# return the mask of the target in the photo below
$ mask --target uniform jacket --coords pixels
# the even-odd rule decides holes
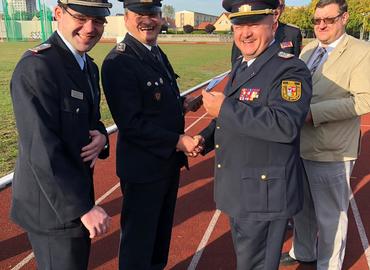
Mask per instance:
[[[302,37],[301,32],[299,28],[292,25],[285,24],[281,22],[280,21],[275,35],[275,40],[279,43],[282,50],[288,53],[293,54],[298,57],[299,57],[301,51],[302,41]],[[231,59],[231,63],[234,63],[235,61],[241,54],[240,50],[236,47],[235,43],[233,43]]]
[[[346,34],[340,42],[328,57],[324,64],[319,67],[313,76],[313,95],[311,103],[311,109],[314,125],[306,124],[302,130],[301,147],[301,154],[304,159],[319,161],[338,161],[353,160],[357,158],[359,151],[360,129],[360,115],[370,112],[370,76],[369,72],[370,62],[370,45]],[[314,52],[318,45],[318,41],[313,41],[304,48],[301,55],[301,59],[307,63]]]
[[[105,127],[100,121],[99,105],[100,97],[98,68],[87,55],[87,60],[94,89],[94,101],[86,78],[76,60],[56,32],[45,42],[51,44],[51,48],[35,53],[29,51],[24,54],[15,69],[11,81],[11,94],[19,137],[18,157],[15,170],[11,214],[12,219],[27,230],[40,233],[65,234],[79,233],[82,225],[79,218],[93,207],[94,203],[92,175],[89,163],[83,162],[80,156],[82,147],[90,143],[89,130],[96,129],[106,135]],[[100,158],[106,158],[109,153],[107,148],[100,154]]]
[[[128,33],[123,41],[109,53],[104,61],[102,69],[102,78],[105,95],[114,120],[119,130],[117,145],[117,173],[123,182],[151,182],[171,177],[186,161],[185,155],[181,152],[176,152],[176,146],[180,134],[184,134],[184,123],[183,106],[176,80],[176,76],[166,56],[161,52],[162,57],[169,74],[147,48]]]
[[[275,43],[259,56],[252,65],[244,71],[245,76],[239,81],[231,82],[234,75],[240,64],[241,60],[236,63],[224,92],[226,98],[223,103],[218,117],[201,133],[206,141],[205,153],[215,148],[216,153],[215,164],[215,199],[217,208],[224,211],[232,217],[245,218],[253,220],[271,220],[290,217],[299,211],[302,205],[302,169],[299,154],[299,143],[300,131],[308,111],[311,94],[311,76],[304,63],[297,58],[290,55],[279,54],[280,48],[279,44]],[[293,97],[291,101],[284,100],[283,95]]]

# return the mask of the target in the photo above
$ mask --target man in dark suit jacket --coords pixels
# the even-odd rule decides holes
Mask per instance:
[[[279,5],[276,11],[276,18],[278,21],[278,27],[275,34],[275,40],[280,43],[280,46],[282,50],[288,53],[293,54],[298,57],[299,57],[301,51],[302,41],[302,35],[300,30],[298,27],[280,22],[279,20],[285,8],[285,0],[279,0]],[[232,49],[231,62],[233,64],[237,58],[241,56],[241,53],[234,41]]]
[[[176,199],[179,180],[180,168],[188,163],[184,152],[191,152],[198,143],[193,138],[184,134],[184,114],[191,99],[182,99],[176,82],[177,76],[174,72],[166,56],[157,45],[157,38],[161,28],[161,0],[148,1],[132,0],[124,0],[125,23],[129,32],[122,41],[108,55],[103,63],[102,72],[103,87],[110,110],[119,130],[117,145],[117,173],[120,178],[122,190],[124,195],[121,222],[121,237],[119,255],[119,269],[129,270],[150,269],[163,269],[167,262]]]
[[[93,176],[93,168],[97,158],[105,158],[109,155],[108,138],[104,125],[100,120],[99,106],[100,98],[98,67],[86,53],[98,42],[103,32],[104,26],[111,5],[104,0],[98,1],[81,0],[77,2],[69,0],[68,4],[61,0],[54,9],[55,17],[58,22],[58,30],[43,44],[26,52],[17,65],[11,80],[11,93],[19,138],[19,152],[14,175],[11,218],[26,230],[36,258],[38,269],[78,270],[87,268],[91,238],[105,233],[109,225],[109,218],[105,211],[94,203]]]
[[[281,249],[283,244],[287,220],[302,208],[302,166],[300,160],[299,145],[300,131],[308,111],[311,97],[311,78],[310,73],[304,63],[293,55],[282,51],[278,42],[272,43],[277,24],[273,17],[277,4],[275,0],[254,1],[250,0],[223,0],[223,7],[231,13],[230,17],[234,28],[234,40],[244,55],[235,64],[229,76],[229,81],[223,93],[210,93],[203,91],[203,103],[208,113],[215,118],[211,123],[197,138],[204,142],[203,149],[205,154],[215,148],[215,190],[214,194],[217,208],[228,214],[230,218],[230,224],[237,261],[237,270],[249,270],[256,269],[271,270],[278,269]]]

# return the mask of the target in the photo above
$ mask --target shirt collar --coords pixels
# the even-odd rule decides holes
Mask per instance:
[[[85,53],[81,56],[77,51],[63,36],[61,32],[57,28],[57,33],[60,37],[67,47],[71,52],[75,58],[79,65],[81,69],[82,70],[83,70],[86,60],[86,55]]]
[[[344,33],[342,36],[335,41],[330,44],[327,46],[325,48],[328,54],[330,54],[336,47],[341,41],[344,37]],[[323,45],[320,41],[319,43],[319,47],[323,47]]]

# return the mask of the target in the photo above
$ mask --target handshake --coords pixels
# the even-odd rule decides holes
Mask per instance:
[[[192,137],[188,135],[182,134],[179,138],[176,148],[177,151],[183,151],[187,156],[192,157],[196,157],[203,151],[204,147],[204,139],[201,135],[197,135],[193,137]]]

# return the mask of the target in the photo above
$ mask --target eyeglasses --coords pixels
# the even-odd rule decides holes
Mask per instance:
[[[81,25],[83,25],[89,21],[90,19],[95,25],[100,26],[104,26],[107,22],[106,18],[104,17],[92,17],[83,15],[75,14],[70,13],[67,9],[68,8],[63,7],[63,8],[75,21]]]
[[[322,21],[327,25],[328,24],[334,24],[337,20],[339,17],[343,15],[343,13],[342,13],[338,14],[338,15],[334,17],[322,18],[324,19],[318,18],[312,18],[312,20],[311,20],[314,25],[320,25]]]

